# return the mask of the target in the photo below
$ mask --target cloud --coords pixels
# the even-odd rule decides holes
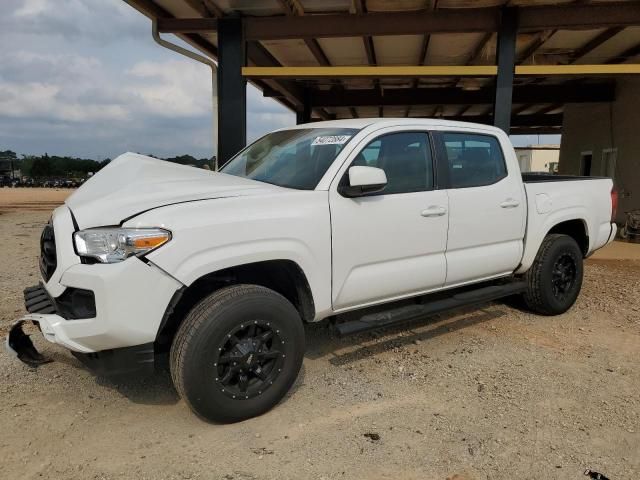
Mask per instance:
[[[73,103],[61,101],[60,89],[54,85],[30,82],[26,84],[0,84],[0,106],[3,116],[10,117],[37,118],[46,118],[50,120],[73,122],[100,120],[125,120],[128,112],[121,105],[98,105],[87,103]]]
[[[43,153],[68,154],[99,158],[111,157],[128,150],[167,156],[186,153],[199,157],[209,156],[213,150],[212,140],[211,73],[208,67],[156,46],[151,39],[149,21],[123,2],[105,2],[101,0],[3,0],[9,4],[2,9],[8,14],[0,16],[0,44],[21,45],[19,49],[0,50],[0,150],[8,148],[23,153]],[[294,115],[275,101],[265,98],[254,87],[248,87],[247,138],[252,140],[268,131],[294,124]]]
[[[70,54],[46,55],[31,52],[19,51],[0,54],[0,64],[4,65],[0,79],[0,117],[44,118],[54,121],[64,121],[73,122],[97,120],[123,120],[127,118],[126,99],[122,95],[118,102],[114,102],[113,87],[105,84],[106,73],[99,59]],[[105,95],[111,95],[110,101],[106,101]],[[97,88],[102,84],[103,89]]]
[[[40,36],[57,36],[72,40],[80,39],[84,42],[97,42],[101,43],[117,41],[124,36],[139,37],[147,32],[140,28],[136,18],[131,14],[133,9],[121,1],[87,0],[3,0],[3,10],[11,13],[0,16],[0,26],[5,32],[24,35],[25,34]]]
[[[47,9],[47,4],[46,0],[24,0],[23,5],[14,11],[14,16],[18,18],[23,17],[29,17],[44,13]]]
[[[211,114],[212,103],[210,99],[212,94],[211,71],[209,67],[193,61],[172,59],[162,62],[155,62],[145,61],[135,64],[127,73],[131,78],[131,84],[126,86],[126,91],[133,96],[137,96],[142,103],[142,107],[149,113],[162,116],[175,117],[195,116]]]
[[[284,128],[295,124],[295,114],[273,100],[272,99],[263,97],[261,92],[257,89],[249,86],[247,90],[247,102],[248,106],[247,119],[247,137],[248,141],[252,141],[270,131],[281,128]]]

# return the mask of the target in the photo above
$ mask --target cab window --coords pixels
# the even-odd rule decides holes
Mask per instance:
[[[368,166],[380,168],[385,171],[388,183],[384,190],[378,194],[383,195],[416,192],[429,190],[433,189],[433,167],[429,136],[424,132],[404,132],[385,135],[371,142],[364,147],[353,161],[351,166]]]

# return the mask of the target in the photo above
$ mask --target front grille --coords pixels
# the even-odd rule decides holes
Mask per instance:
[[[57,266],[56,248],[55,241],[54,231],[51,220],[45,227],[41,235],[40,242],[41,252],[39,264],[41,273],[45,281],[49,280],[53,274]]]

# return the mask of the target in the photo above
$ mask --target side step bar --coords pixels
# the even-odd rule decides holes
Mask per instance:
[[[508,296],[521,293],[526,290],[526,282],[519,281],[502,285],[493,285],[453,294],[447,297],[423,304],[408,305],[376,313],[366,314],[359,319],[337,324],[336,329],[339,335],[343,336],[403,323],[422,317],[461,307],[484,303]]]

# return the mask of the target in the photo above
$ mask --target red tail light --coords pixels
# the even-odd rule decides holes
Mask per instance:
[[[618,206],[618,193],[614,186],[611,192],[611,203],[612,207],[611,218],[611,222],[615,222]]]

